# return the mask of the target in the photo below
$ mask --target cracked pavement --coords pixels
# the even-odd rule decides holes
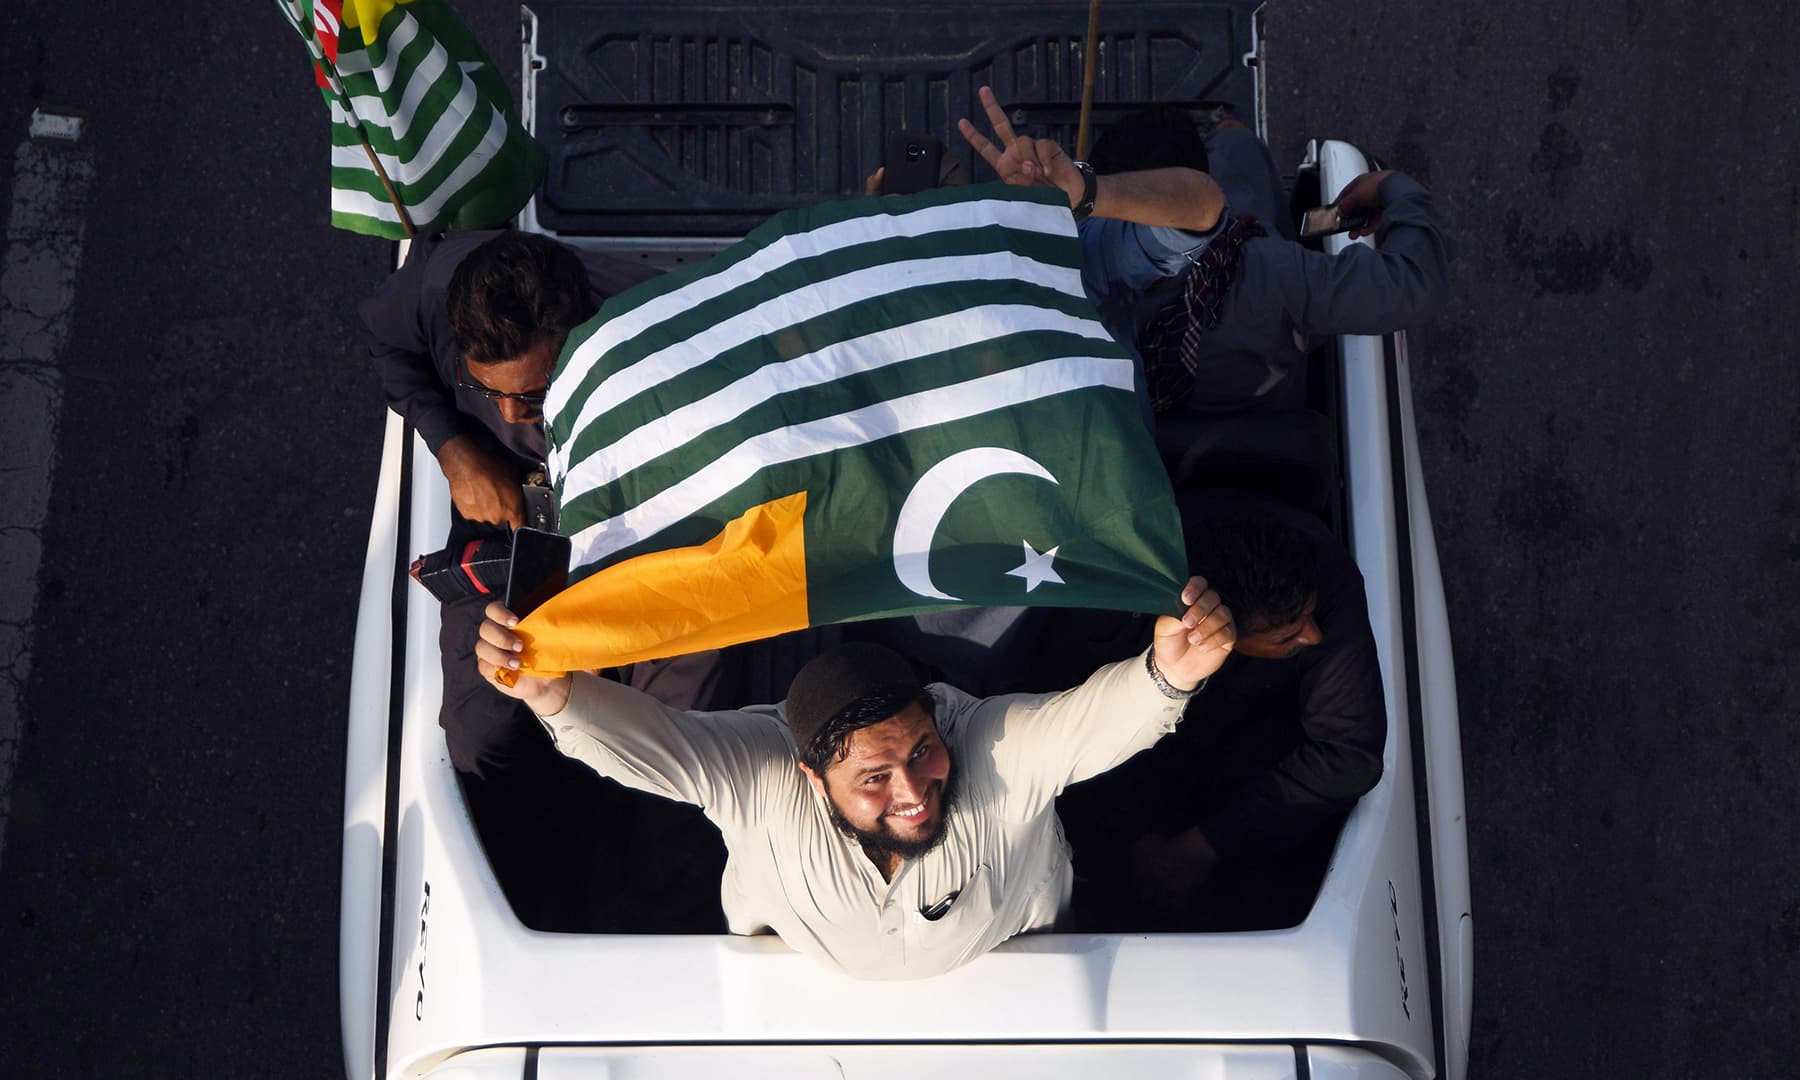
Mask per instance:
[[[11,815],[11,789],[21,738],[30,720],[24,709],[26,684],[32,667],[33,621],[44,545],[43,534],[53,481],[62,393],[58,362],[69,337],[94,167],[91,155],[80,146],[26,141],[15,150],[11,204],[0,271],[0,463],[0,593],[0,866]]]

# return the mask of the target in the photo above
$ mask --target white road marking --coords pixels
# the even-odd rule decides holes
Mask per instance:
[[[73,142],[79,140],[83,124],[85,118],[77,114],[49,113],[34,108],[31,118],[29,133],[32,138],[55,138]]]
[[[94,173],[91,157],[82,149],[27,140],[15,152],[13,196],[0,263],[0,855],[10,819],[13,774],[26,721],[24,710],[42,554],[43,528],[48,508],[62,395],[59,362],[69,336],[88,205]]]

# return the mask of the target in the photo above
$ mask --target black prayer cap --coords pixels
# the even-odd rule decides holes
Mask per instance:
[[[864,698],[879,694],[903,694],[921,698],[925,692],[909,662],[894,650],[874,643],[856,642],[837,646],[810,660],[794,677],[786,701],[786,716],[795,744],[803,758],[818,732],[847,707]]]

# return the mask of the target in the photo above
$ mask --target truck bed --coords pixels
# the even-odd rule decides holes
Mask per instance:
[[[855,192],[878,165],[886,134],[902,130],[939,136],[975,183],[994,178],[953,129],[957,118],[979,115],[977,88],[990,84],[1021,130],[1075,147],[1089,6],[1084,0],[1000,0],[982,5],[936,0],[906,4],[730,2],[726,0],[667,0],[652,6],[577,0],[535,0],[526,22],[526,114],[550,156],[548,175],[534,207],[536,227],[570,237],[736,237],[777,211]],[[1253,80],[1242,59],[1252,49],[1251,14],[1259,0],[1109,4],[1101,5],[1094,124],[1152,102],[1186,104],[1198,114],[1253,115]]]

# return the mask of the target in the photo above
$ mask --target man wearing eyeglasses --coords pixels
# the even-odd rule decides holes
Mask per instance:
[[[541,405],[550,374],[569,331],[596,313],[601,300],[654,275],[648,268],[607,256],[574,250],[539,234],[484,231],[426,236],[414,242],[408,260],[359,308],[389,405],[415,427],[441,465],[457,511],[466,520],[518,527],[526,522],[520,480],[543,461],[545,450]]]
[[[654,275],[639,264],[571,248],[541,235],[508,230],[426,235],[414,241],[407,260],[359,308],[388,404],[418,431],[446,476],[458,520],[451,529],[455,535],[520,526],[527,521],[521,481],[542,466],[546,448],[541,409],[550,376],[569,331],[593,315],[602,300]],[[472,656],[485,598],[475,597],[441,605],[439,644],[444,679],[439,715],[452,765],[457,769],[500,878],[523,920],[541,928],[565,919],[570,884],[544,870],[557,864],[553,825],[567,820],[568,805],[622,796],[596,789],[596,778],[557,753],[535,718],[479,678]],[[692,707],[713,692],[718,666],[705,656],[679,659],[632,677],[632,683],[681,707]]]

